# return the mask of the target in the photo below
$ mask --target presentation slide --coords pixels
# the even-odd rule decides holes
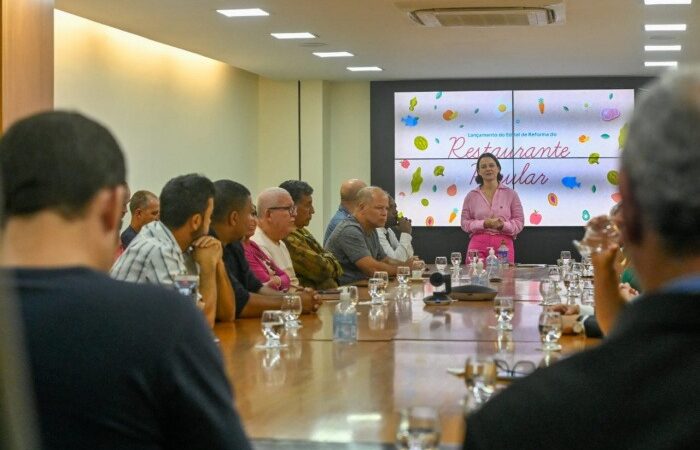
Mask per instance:
[[[491,153],[498,157],[502,167],[503,183],[517,191],[523,205],[526,226],[582,226],[593,216],[604,214],[620,199],[618,188],[618,169],[620,153],[626,137],[627,125],[634,107],[634,89],[597,89],[593,90],[514,90],[490,91],[399,92],[394,94],[394,123],[395,137],[394,160],[396,202],[400,213],[412,219],[414,226],[459,226],[463,201],[469,191],[478,188],[476,181],[476,159],[483,153]]]

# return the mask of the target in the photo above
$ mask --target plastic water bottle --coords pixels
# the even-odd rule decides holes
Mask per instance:
[[[486,259],[486,265],[487,269],[491,268],[495,266],[496,268],[500,263],[499,258],[496,256],[495,251],[492,247],[489,247],[489,251],[488,255]]]
[[[508,265],[509,260],[508,259],[508,248],[505,242],[505,240],[502,240],[500,245],[498,249],[497,256],[499,261],[501,265],[505,266]]]
[[[483,260],[480,259],[476,264],[476,269],[477,275],[476,280],[472,279],[472,284],[475,284],[485,286],[489,285],[488,275],[486,270],[484,270],[484,265]]]
[[[357,341],[357,316],[356,311],[350,300],[350,292],[341,292],[340,297],[340,301],[335,309],[333,317],[333,338],[334,342],[352,343]]]

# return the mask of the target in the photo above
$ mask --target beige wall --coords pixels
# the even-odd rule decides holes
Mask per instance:
[[[256,75],[207,58],[149,40],[62,12],[55,11],[55,104],[57,108],[76,109],[105,123],[115,134],[125,150],[129,172],[128,180],[133,190],[147,189],[158,193],[168,179],[184,173],[199,172],[213,179],[232,178],[255,188],[256,182],[258,135],[258,79]]]
[[[198,55],[168,46],[65,13],[55,11],[55,102],[57,107],[77,109],[104,122],[113,130],[126,151],[131,189],[148,189],[158,193],[165,182],[173,176],[194,171],[202,173],[213,179],[231,178],[248,186],[254,197],[262,189],[299,176],[299,128],[301,132],[302,179],[313,185],[316,214],[309,228],[320,240],[329,218],[335,212],[339,200],[338,187],[344,179],[355,177],[370,181],[369,82],[330,82],[318,80],[303,81],[299,92],[297,81],[271,80]]]

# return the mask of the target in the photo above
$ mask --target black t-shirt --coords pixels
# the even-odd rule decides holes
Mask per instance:
[[[236,299],[236,316],[239,317],[250,297],[250,292],[256,293],[262,288],[262,284],[253,274],[245,257],[244,249],[240,240],[226,245],[223,249],[223,260],[233,287]]]
[[[18,294],[44,449],[250,449],[249,444],[233,406],[231,391],[225,375],[221,355],[201,314],[188,300],[174,292],[150,285],[127,283],[110,279],[107,275],[85,268],[23,269],[3,271]]]
[[[122,245],[122,246],[125,250],[129,245],[132,240],[136,237],[138,233],[129,225],[121,234],[120,237]]]

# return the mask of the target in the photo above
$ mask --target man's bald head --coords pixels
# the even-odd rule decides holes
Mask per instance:
[[[294,224],[294,219],[296,215],[296,207],[292,198],[288,191],[282,188],[277,187],[273,187],[264,190],[258,195],[257,202],[258,225],[271,240],[278,241],[287,237],[296,228]]]
[[[257,213],[260,217],[264,216],[269,208],[274,208],[279,206],[287,200],[292,198],[289,192],[282,188],[276,187],[272,187],[266,189],[259,193],[257,200]]]
[[[359,191],[367,186],[365,182],[361,180],[357,179],[350,179],[342,183],[340,190],[341,204],[347,208],[348,210],[352,211],[356,204],[357,195]]]
[[[370,186],[358,190],[356,202],[357,206],[354,215],[364,228],[373,228],[384,227],[386,222],[389,202],[389,194],[381,188],[374,186]]]

